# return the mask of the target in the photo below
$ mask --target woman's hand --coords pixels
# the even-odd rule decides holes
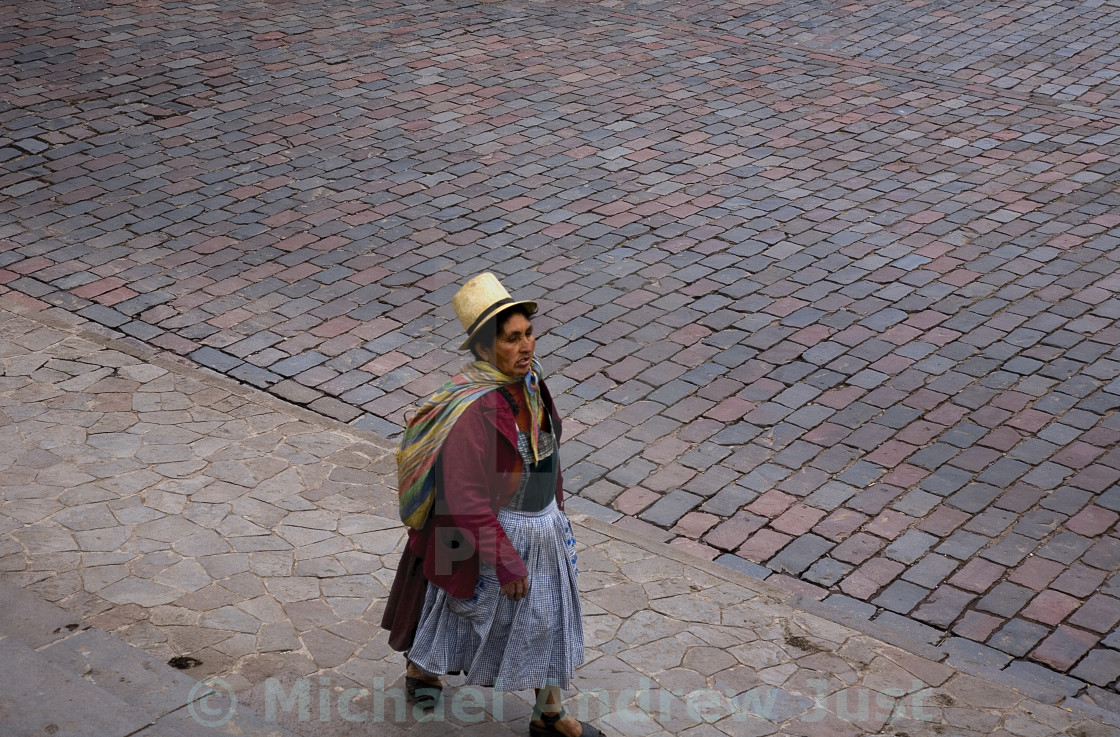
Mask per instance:
[[[526,576],[503,585],[500,588],[500,593],[511,601],[516,602],[528,595],[529,589],[529,578]]]

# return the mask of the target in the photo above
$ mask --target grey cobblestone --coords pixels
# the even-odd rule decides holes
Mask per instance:
[[[909,530],[886,547],[884,553],[890,558],[906,564],[912,564],[924,555],[939,539],[935,536],[915,530]]]
[[[806,570],[819,558],[825,554],[835,545],[831,542],[814,534],[807,534],[797,538],[769,561],[768,566],[777,571],[799,574]]]
[[[813,563],[803,575],[805,579],[824,587],[830,587],[838,583],[855,567],[827,557],[820,559]]]
[[[1104,687],[1116,681],[1120,676],[1120,651],[1112,650],[1093,650],[1069,673],[1074,677],[1099,686]]]
[[[963,511],[974,513],[979,512],[989,505],[1000,494],[1001,488],[988,484],[970,484],[964,488],[948,497],[947,503]]]
[[[871,603],[900,614],[907,614],[931,592],[927,589],[907,581],[895,581],[883,590]]]
[[[937,586],[957,568],[959,563],[951,558],[934,553],[925,556],[916,564],[907,569],[902,576],[903,579],[931,589]]]
[[[1057,703],[1066,697],[1072,696],[1083,688],[1082,683],[1076,679],[1058,674],[1037,664],[1020,660],[1012,663],[999,675],[994,676],[996,682],[1011,685],[1021,692],[1047,703]]]
[[[990,592],[977,602],[977,608],[1004,617],[1011,617],[1023,607],[1035,595],[1033,590],[1004,581],[992,588]]]
[[[1041,624],[1024,620],[1016,617],[1010,620],[996,633],[987,641],[989,645],[1016,657],[1021,657],[1025,655],[1040,641],[1049,633],[1049,629]]]
[[[936,552],[962,560],[970,558],[988,543],[988,538],[961,529],[951,535],[940,545],[935,548]]]
[[[964,529],[994,538],[998,537],[1014,523],[1015,515],[1004,510],[996,509],[989,509],[974,516],[964,525]]]
[[[641,515],[642,519],[655,524],[666,527],[676,523],[682,516],[702,502],[702,498],[681,490],[671,492],[656,502]]]
[[[220,372],[227,372],[241,365],[242,361],[235,357],[221,351],[207,347],[203,347],[188,355],[190,358],[202,365]]]
[[[948,586],[939,586],[933,589],[925,603],[921,604],[913,613],[914,618],[933,626],[945,628],[958,619],[967,606],[974,601],[976,595]]]
[[[996,543],[981,551],[981,556],[1006,566],[1016,565],[1035,549],[1038,541],[1011,532]]]
[[[773,571],[765,566],[760,565],[731,554],[726,554],[716,558],[716,562],[721,564],[746,575],[763,580],[770,576]]]
[[[901,638],[901,642],[932,643],[938,642],[942,637],[942,633],[938,630],[922,623],[890,611],[883,611],[872,621],[886,632],[895,634]]]
[[[941,643],[941,647],[948,653],[946,663],[967,672],[982,672],[986,678],[992,678],[997,670],[1005,667],[1012,660],[1011,656],[995,649],[960,637],[952,637]]]

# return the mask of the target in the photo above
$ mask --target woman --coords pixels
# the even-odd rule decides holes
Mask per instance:
[[[442,691],[441,674],[466,673],[469,683],[493,687],[497,692],[535,688],[537,698],[529,733],[534,737],[596,737],[600,731],[569,716],[562,708],[560,690],[568,687],[574,669],[583,661],[583,636],[572,529],[562,511],[562,484],[558,453],[561,422],[541,375],[530,318],[537,311],[534,301],[514,301],[494,275],[486,273],[469,280],[451,300],[468,337],[460,349],[469,349],[475,357],[410,419],[397,454],[401,518],[410,527],[407,549],[403,554],[383,621],[393,648],[407,652],[406,690],[417,703],[434,707]]]

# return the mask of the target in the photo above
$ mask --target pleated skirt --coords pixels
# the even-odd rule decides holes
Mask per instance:
[[[530,594],[516,603],[500,595],[500,586],[493,567],[483,562],[473,598],[456,599],[429,583],[423,609],[408,659],[431,674],[464,673],[469,684],[492,687],[499,691],[517,691],[551,685],[569,689],[572,673],[584,660],[584,639],[577,581],[577,558],[571,525],[554,501],[542,511],[533,513],[502,508],[497,519],[529,570]]]

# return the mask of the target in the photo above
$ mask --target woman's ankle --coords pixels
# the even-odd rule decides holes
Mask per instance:
[[[406,676],[418,679],[428,683],[435,684],[441,683],[441,678],[437,675],[428,673],[411,661],[406,661]]]

